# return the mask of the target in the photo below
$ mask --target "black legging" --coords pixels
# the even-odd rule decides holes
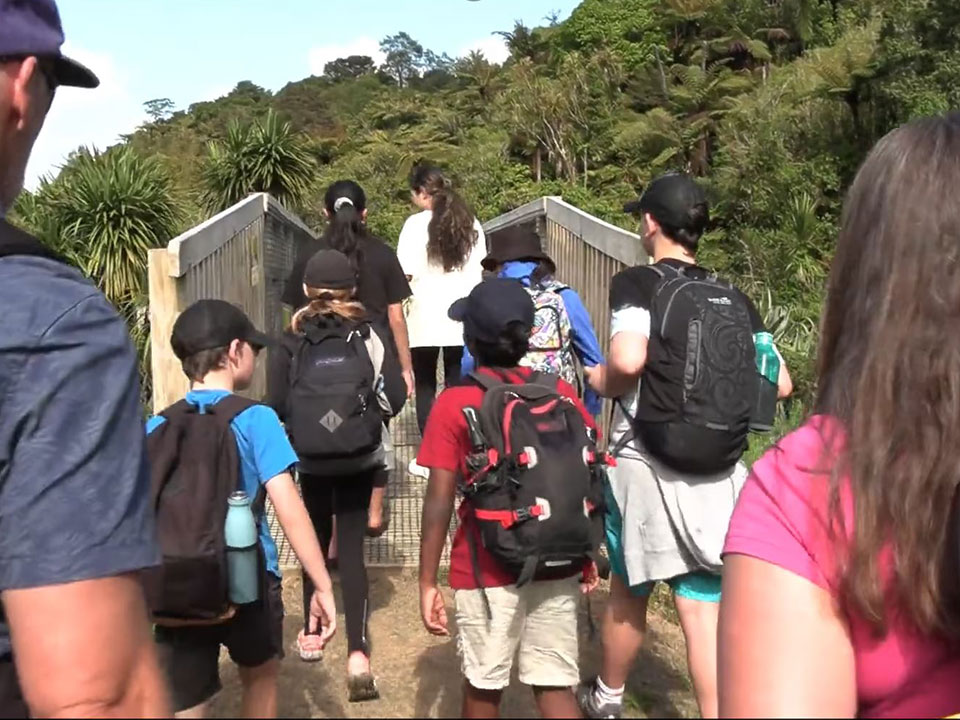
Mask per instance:
[[[441,348],[437,347],[416,347],[411,349],[412,361],[415,379],[416,409],[418,426],[422,436],[437,393],[437,363]],[[443,347],[444,385],[448,387],[455,385],[460,380],[460,369],[463,353],[463,346]]]
[[[349,652],[361,651],[369,655],[369,646],[367,638],[368,602],[368,582],[364,559],[364,539],[368,521],[368,512],[372,487],[377,470],[344,477],[326,477],[299,473],[303,500],[316,532],[325,556],[328,555],[332,534],[333,516],[336,515],[338,564],[346,623]],[[304,631],[309,632],[308,626],[310,601],[314,590],[313,582],[302,572],[304,615]]]

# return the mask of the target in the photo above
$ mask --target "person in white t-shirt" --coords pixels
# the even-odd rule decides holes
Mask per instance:
[[[437,392],[437,362],[442,352],[445,386],[449,387],[459,380],[463,346],[463,325],[448,318],[447,310],[454,301],[466,294],[482,280],[482,261],[486,253],[486,243],[482,227],[459,194],[454,189],[451,181],[438,167],[419,165],[414,168],[410,178],[412,201],[422,211],[407,219],[399,237],[397,255],[413,291],[408,307],[407,320],[415,381],[417,422],[422,435]],[[408,470],[413,474],[426,478],[426,470],[412,462]]]

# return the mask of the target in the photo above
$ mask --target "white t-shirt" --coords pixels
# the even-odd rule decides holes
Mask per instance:
[[[408,307],[407,322],[411,347],[450,347],[461,346],[463,342],[462,324],[449,319],[447,313],[453,302],[467,295],[482,279],[482,261],[486,254],[486,241],[480,221],[474,221],[478,239],[462,268],[446,273],[441,265],[429,262],[427,256],[428,228],[433,212],[426,210],[408,218],[400,234],[397,249],[397,255],[405,274],[410,277],[410,285],[413,294]]]

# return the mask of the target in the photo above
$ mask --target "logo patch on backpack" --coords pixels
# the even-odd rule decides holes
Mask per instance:
[[[336,431],[343,423],[343,418],[333,410],[331,410],[320,420],[320,424],[331,433]]]

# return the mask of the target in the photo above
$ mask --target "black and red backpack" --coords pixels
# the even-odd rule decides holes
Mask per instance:
[[[574,402],[558,392],[556,376],[534,372],[528,379],[513,371],[497,371],[498,377],[475,372],[469,377],[486,391],[480,408],[464,408],[472,449],[460,488],[477,523],[483,547],[504,567],[516,573],[519,587],[543,575],[569,568],[572,574],[595,556],[601,540],[605,466],[612,461],[597,449],[595,431],[589,429]],[[474,573],[478,576],[474,540],[467,534],[474,556]]]

